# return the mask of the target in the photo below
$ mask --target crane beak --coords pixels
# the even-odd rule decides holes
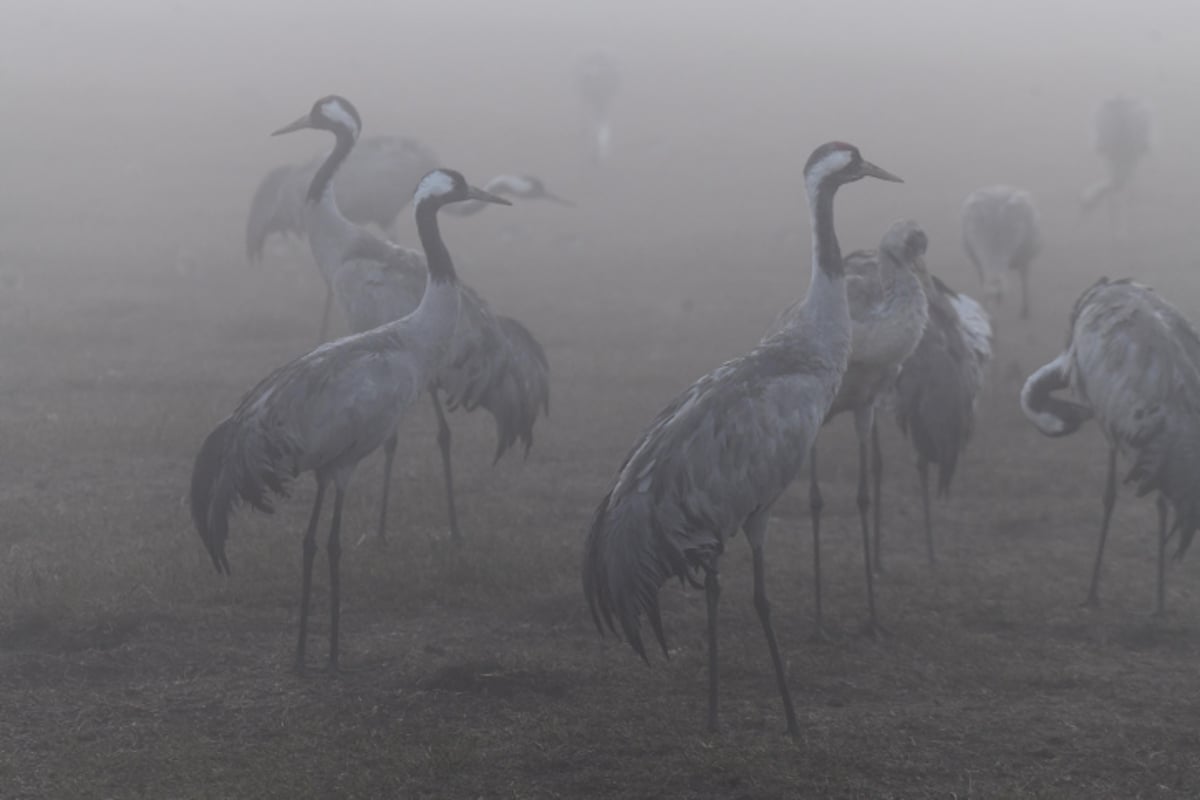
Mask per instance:
[[[468,186],[468,192],[467,199],[483,202],[511,206],[512,202],[500,196],[474,186]]]
[[[569,208],[575,208],[575,203],[548,191],[543,193],[543,197],[547,200],[558,205]]]
[[[272,132],[271,136],[277,136],[301,130],[308,129],[313,127],[311,120],[310,114],[305,114],[291,123]]]
[[[863,159],[859,168],[859,173],[861,177],[871,177],[886,181],[901,183],[905,182],[901,178]]]

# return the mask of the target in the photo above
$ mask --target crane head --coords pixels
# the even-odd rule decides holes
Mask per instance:
[[[822,185],[830,183],[837,186],[869,177],[892,182],[904,182],[901,178],[863,159],[857,147],[843,142],[833,141],[822,145],[814,150],[807,161],[804,170],[806,185],[811,195]]]
[[[327,130],[335,133],[346,132],[356,139],[361,131],[362,127],[361,117],[352,103],[345,98],[337,95],[330,95],[317,100],[310,111],[287,125],[273,132],[272,137],[300,130],[309,129]]]
[[[461,173],[451,169],[439,168],[430,172],[421,179],[414,194],[413,202],[416,207],[429,206],[440,207],[446,204],[470,200],[505,205],[513,205],[507,199],[469,184]]]
[[[908,267],[918,274],[924,273],[926,269],[924,258],[928,244],[928,237],[919,224],[912,220],[901,220],[892,224],[881,239],[880,252],[900,265]]]

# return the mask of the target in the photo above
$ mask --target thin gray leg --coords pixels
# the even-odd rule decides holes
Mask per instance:
[[[815,441],[809,453],[810,479],[810,489],[809,493],[813,543],[814,597],[814,610],[815,620],[812,638],[818,640],[824,640],[828,638],[823,626],[821,563],[820,530],[820,520],[823,507],[823,499],[819,485],[817,466],[817,449]]]
[[[331,619],[330,628],[329,669],[335,672],[338,668],[340,608],[340,563],[341,551],[340,534],[341,520],[345,491],[341,485],[336,485],[332,524],[327,544],[327,550],[330,574],[330,609]]]
[[[929,462],[923,458],[919,458],[917,466],[921,487],[923,512],[927,549],[927,555],[930,565],[934,565],[936,560],[931,519],[931,506],[929,488]]]
[[[393,465],[398,443],[398,435],[394,434],[384,443],[383,448],[385,460],[384,465],[382,498],[377,533],[377,539],[381,542],[386,541],[386,524]]]
[[[767,514],[763,512],[751,517],[744,525],[744,530],[752,548],[754,581],[754,605],[764,631],[784,708],[788,735],[797,736],[799,732],[792,700],[788,685],[783,662],[770,618],[770,607],[765,588],[764,550],[767,519]]]
[[[1102,499],[1103,505],[1103,515],[1098,546],[1088,595],[1085,604],[1091,607],[1099,606],[1098,587],[1101,567],[1106,540],[1116,496],[1116,465],[1117,451],[1115,447],[1110,447],[1106,483]]]
[[[717,634],[717,609],[721,590],[717,568],[715,564],[706,572],[705,583],[707,618],[709,689],[708,730],[714,733],[719,730],[718,713],[718,657]]]
[[[1168,529],[1167,525],[1168,507],[1166,497],[1160,493],[1157,500],[1158,520],[1159,518],[1158,539],[1157,588],[1154,615],[1160,617],[1166,614],[1165,597],[1166,551],[1168,539]]]
[[[873,511],[874,535],[874,565],[876,571],[882,573],[883,569],[881,539],[882,504],[881,500],[883,465],[877,418],[873,418],[871,429],[872,467],[874,504]]]
[[[459,527],[456,506],[451,460],[451,432],[442,405],[435,389],[430,392],[438,423],[437,441],[441,452],[446,496],[451,537],[452,542],[460,544],[462,539]]]
[[[872,562],[870,528],[868,514],[870,502],[869,491],[869,481],[868,438],[870,428],[873,424],[873,409],[869,408],[855,412],[855,424],[858,441],[859,473],[857,499],[864,552],[864,566],[866,581],[869,615],[867,631],[876,636],[880,631],[875,607],[874,578]]]
[[[297,672],[303,672],[304,668],[307,631],[312,581],[312,572],[316,549],[315,537],[317,524],[319,520],[325,488],[325,479],[317,478],[317,491],[302,547],[303,559],[302,584],[299,633],[295,666]]]

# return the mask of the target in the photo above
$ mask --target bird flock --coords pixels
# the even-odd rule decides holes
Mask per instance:
[[[866,160],[855,145],[833,140],[814,149],[802,168],[812,241],[808,294],[777,316],[755,348],[714,368],[671,400],[640,432],[596,506],[582,543],[582,591],[598,631],[615,634],[648,660],[642,620],[665,655],[670,653],[658,593],[670,578],[705,595],[709,730],[719,729],[719,569],[727,541],[744,531],[753,559],[753,604],[764,634],[789,735],[800,731],[765,583],[766,539],[773,507],[808,464],[815,637],[823,637],[821,549],[823,499],[817,457],[821,429],[844,412],[853,418],[857,446],[857,496],[869,633],[884,631],[873,582],[884,567],[880,418],[890,414],[912,445],[920,485],[927,558],[936,564],[930,470],[936,468],[936,494],[947,494],[974,429],[996,344],[992,319],[1002,312],[1010,272],[1020,280],[1020,317],[1031,316],[1030,279],[1044,239],[1033,196],[1020,188],[988,185],[968,194],[961,209],[962,245],[980,280],[980,301],[953,289],[926,266],[928,238],[920,223],[903,218],[882,232],[877,249],[842,253],[834,214],[838,190],[864,179],[899,183],[902,178]],[[328,666],[339,667],[341,520],[354,471],[376,449],[384,454],[384,483],[376,537],[387,537],[388,492],[405,414],[427,395],[436,413],[451,542],[463,543],[454,488],[448,411],[486,409],[496,423],[496,460],[518,443],[528,456],[537,420],[550,412],[550,372],[546,352],[526,324],[494,312],[480,293],[461,280],[439,226],[439,213],[466,216],[516,200],[542,200],[573,208],[534,175],[502,174],[479,188],[440,164],[432,148],[404,136],[361,137],[363,119],[349,99],[331,94],[274,135],[317,129],[333,136],[333,149],[305,163],[268,171],[254,192],[246,227],[246,257],[259,261],[272,235],[305,238],[327,289],[318,347],[263,377],[206,437],[193,464],[190,498],[194,524],[217,572],[230,572],[227,544],[231,515],[242,504],[268,513],[297,477],[312,472],[317,490],[304,536],[296,668],[304,671],[317,536],[327,488],[335,493],[326,546],[330,589]],[[1167,550],[1172,537],[1182,557],[1200,524],[1200,339],[1182,314],[1154,291],[1129,279],[1101,279],[1081,295],[1070,313],[1065,349],[1024,381],[1019,406],[1035,429],[1050,437],[1067,436],[1095,417],[1109,445],[1102,518],[1088,601],[1094,605],[1115,498],[1118,453],[1132,464],[1126,478],[1140,495],[1156,493],[1159,521],[1156,611],[1164,611]],[[1140,101],[1117,96],[1100,106],[1094,143],[1109,175],[1082,195],[1085,211],[1106,203],[1116,216],[1127,199],[1136,165],[1149,151],[1149,111]],[[622,80],[612,56],[593,52],[578,63],[575,86],[587,119],[587,157],[598,164],[614,157],[613,108]],[[396,218],[411,200],[420,250],[394,243]],[[334,301],[352,333],[326,343]]]

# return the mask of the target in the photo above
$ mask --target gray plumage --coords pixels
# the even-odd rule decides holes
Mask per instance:
[[[390,230],[399,214],[408,203],[419,180],[438,165],[439,159],[429,147],[414,139],[397,136],[381,136],[362,139],[337,173],[335,192],[341,210],[350,221],[362,225],[373,224],[384,230]],[[323,153],[303,164],[279,166],[267,172],[254,193],[246,226],[246,255],[251,262],[260,260],[267,242],[272,235],[305,236],[305,194],[316,172],[328,155]]]
[[[882,238],[879,251],[856,251],[845,258],[847,294],[852,325],[852,346],[849,361],[836,396],[825,417],[824,423],[844,412],[853,412],[858,443],[859,473],[857,502],[860,518],[871,630],[878,628],[872,570],[872,549],[878,558],[878,530],[881,521],[876,517],[876,547],[872,548],[867,513],[871,504],[868,483],[872,471],[875,476],[875,504],[878,509],[882,466],[878,448],[875,415],[876,401],[893,386],[901,365],[915,349],[925,327],[928,314],[921,279],[926,273],[924,258],[927,246],[927,236],[917,223],[907,220],[894,223]],[[812,521],[815,607],[816,635],[823,635],[820,545],[820,519],[824,503],[819,486],[815,441],[810,456],[810,512]],[[868,435],[876,442],[876,457],[873,471],[867,461]],[[775,325],[785,324],[796,311],[789,308]]]
[[[656,596],[662,583],[672,575],[696,584],[694,576],[703,572],[708,620],[709,686],[709,728],[717,727],[717,659],[716,608],[719,595],[718,561],[727,540],[742,528],[751,544],[754,562],[755,606],[766,637],[791,734],[798,730],[765,592],[763,552],[768,515],[774,503],[796,475],[836,395],[850,353],[851,328],[842,263],[833,222],[833,196],[840,185],[866,176],[900,180],[864,160],[853,146],[831,142],[815,150],[805,167],[806,186],[813,215],[813,277],[806,300],[791,314],[788,323],[746,355],[731,360],[699,380],[666,407],[638,439],[596,511],[585,548],[583,588],[598,629],[619,632],[645,658],[639,618],[645,613],[662,648],[667,650]]]
[[[225,549],[230,514],[242,501],[265,513],[273,510],[271,494],[286,495],[289,482],[301,473],[314,472],[318,490],[305,538],[297,667],[303,669],[316,530],[326,485],[332,480],[336,493],[329,543],[331,622],[329,664],[337,667],[340,600],[340,524],[345,493],[358,462],[388,441],[394,441],[402,413],[430,387],[450,350],[460,305],[456,274],[438,230],[436,212],[445,203],[488,196],[468,185],[459,173],[438,169],[421,181],[416,194],[416,220],[428,267],[427,288],[417,310],[387,325],[326,344],[271,373],[245,396],[234,412],[207,437],[193,466],[190,501],[194,523],[218,572],[230,572]],[[339,103],[338,97],[318,102]]]
[[[929,465],[938,467],[937,491],[940,496],[948,492],[959,460],[973,429],[977,403],[991,353],[992,333],[987,313],[972,298],[955,292],[935,276],[926,275],[923,279],[928,305],[929,319],[917,348],[902,365],[891,398],[899,427],[910,438],[917,457],[917,468],[921,486],[928,559],[932,563],[935,559],[930,506]]]
[[[1037,212],[1031,195],[1023,190],[999,185],[978,189],[970,194],[964,204],[962,214],[963,243],[967,254],[979,273],[985,298],[996,303],[1002,301],[1006,291],[1008,272],[1018,272],[1022,295],[1021,318],[1029,318],[1030,304],[1028,281],[1030,265],[1041,249],[1041,235]]]
[[[304,215],[310,246],[353,331],[365,331],[404,317],[414,309],[425,291],[426,261],[420,253],[398,246],[347,219],[341,212],[339,202],[329,188],[353,149],[361,124],[356,108],[343,98],[322,98],[308,114],[279,132],[289,132],[313,127],[334,133],[337,145],[314,175],[306,196]],[[498,436],[496,459],[519,440],[528,452],[539,412],[549,413],[548,365],[544,351],[530,333],[515,320],[494,316],[477,292],[459,283],[461,311],[450,355],[428,387],[438,421],[438,442],[441,450],[451,535],[455,541],[461,540],[454,497],[450,450],[450,431],[438,392],[445,396],[446,408],[470,411],[482,406],[494,415]],[[398,439],[394,436],[384,443],[385,467],[378,536],[385,536],[388,490]],[[507,178],[490,182],[493,188],[505,193],[550,195],[539,180]],[[482,189],[478,197],[461,204],[469,207],[496,203],[499,193]]]
[[[1151,151],[1152,123],[1149,107],[1141,100],[1118,95],[1107,99],[1096,111],[1093,127],[1093,147],[1105,162],[1107,176],[1085,189],[1081,198],[1083,210],[1089,212],[1107,200],[1115,218],[1118,197],[1126,192],[1138,163]]]
[[[1029,376],[1020,395],[1023,412],[1047,436],[1063,436],[1073,432],[1094,415],[1108,440],[1110,449],[1101,531],[1088,599],[1091,604],[1098,602],[1099,571],[1116,492],[1115,471],[1118,451],[1133,463],[1125,481],[1135,485],[1138,497],[1156,491],[1159,499],[1159,543],[1157,612],[1165,608],[1165,547],[1170,536],[1179,535],[1176,558],[1185,554],[1200,523],[1200,338],[1183,315],[1148,287],[1127,280],[1111,281],[1102,279],[1083,293],[1073,308],[1065,351]],[[1058,398],[1051,393],[1068,387],[1076,400]],[[1174,511],[1174,523],[1167,529],[1167,510]]]
[[[621,84],[621,75],[615,60],[606,53],[597,51],[587,54],[579,63],[576,73],[576,87],[587,115],[587,122],[592,158],[597,163],[606,160],[611,154],[613,135],[611,117],[611,108]]]

